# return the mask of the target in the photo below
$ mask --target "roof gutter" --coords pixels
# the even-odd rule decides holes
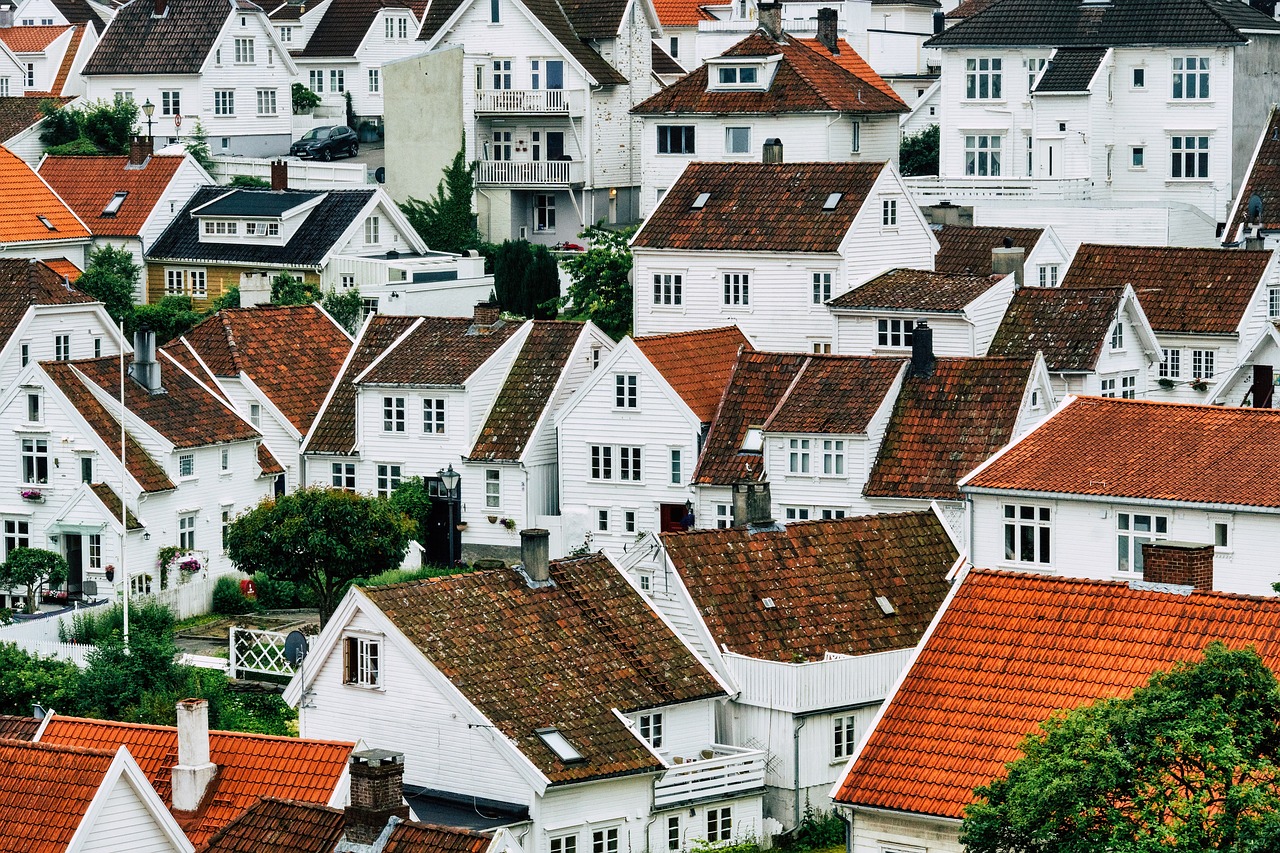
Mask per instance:
[[[1213,512],[1243,512],[1257,514],[1280,514],[1280,507],[1189,501],[1108,495],[1093,495],[1064,492],[1049,492],[1032,490],[985,487],[969,485],[960,487],[961,493],[966,496],[979,495],[1022,497],[1044,500],[1068,500],[1095,503],[1121,503],[1138,506],[1169,508],[1199,509]]]

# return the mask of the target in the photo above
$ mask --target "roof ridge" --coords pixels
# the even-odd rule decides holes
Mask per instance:
[[[771,421],[777,416],[789,398],[791,394],[813,361],[813,357],[807,355],[786,389],[780,397],[773,409],[763,421],[762,427],[766,429]]]
[[[50,715],[50,723],[57,721],[65,723],[86,724],[108,727],[126,728],[178,733],[177,726],[70,716],[55,713]],[[341,746],[353,746],[351,742],[344,741],[237,731],[210,729],[209,736],[218,735],[249,738],[255,740],[267,740],[275,742],[322,744]]]
[[[0,738],[0,746],[16,746],[62,753],[83,755],[97,757],[113,758],[115,753],[110,750],[61,744],[37,740],[25,740],[17,738]]]

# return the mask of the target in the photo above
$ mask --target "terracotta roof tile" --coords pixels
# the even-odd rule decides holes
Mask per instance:
[[[486,329],[473,330],[472,319],[455,317],[421,317],[407,337],[388,351],[359,381],[374,384],[460,386],[504,343],[521,328],[521,324],[505,322]]]
[[[992,275],[992,249],[1002,247],[1005,238],[1011,239],[1013,247],[1021,247],[1029,254],[1043,235],[1043,228],[1010,228],[995,226],[969,226],[947,225],[933,231],[940,245],[934,264],[935,271],[947,273],[970,273],[976,275]]]
[[[933,511],[794,523],[778,531],[751,533],[745,527],[661,534],[663,547],[707,625],[716,645],[752,657],[793,662],[798,658],[821,660],[828,652],[852,656],[915,646],[950,588],[946,576],[960,555]],[[888,598],[896,611],[886,616],[875,600],[878,595]]]
[[[836,63],[861,81],[872,85],[893,100],[906,106],[899,95],[892,88],[852,47],[844,38],[839,38],[836,43],[840,53],[833,54],[818,39],[800,38],[797,41],[820,55]],[[921,5],[928,5],[929,0],[925,0]]]
[[[1248,218],[1249,200],[1256,195],[1262,203],[1260,225],[1267,230],[1280,230],[1280,110],[1273,106],[1263,129],[1256,154],[1236,199],[1228,229],[1223,234],[1224,241],[1233,241],[1244,236],[1239,233]]]
[[[0,97],[0,143],[4,142],[41,120],[43,117],[40,111],[41,99],[29,98],[22,96]],[[61,106],[75,99],[70,97],[52,99]]]
[[[945,14],[948,20],[955,19],[962,19],[970,17],[980,12],[984,11],[1000,0],[964,0],[953,9]]]
[[[72,70],[76,62],[79,49],[87,30],[87,24],[77,24],[60,63],[49,96],[60,96],[67,93],[67,84],[71,77]]]
[[[836,252],[875,182],[886,166],[882,163],[840,162],[767,164],[760,163],[690,163],[632,241],[637,248],[745,251]],[[833,209],[823,210],[831,194],[841,194]],[[702,193],[709,195],[700,209],[692,206]]]
[[[284,473],[284,469],[280,462],[273,456],[264,443],[257,446],[257,459],[260,471],[260,476],[272,476]]]
[[[67,849],[114,758],[114,751],[77,749],[11,740],[0,740],[0,844],[0,848],[15,853],[62,853]]]
[[[65,258],[55,258],[53,259],[45,259],[41,262],[56,273],[74,284],[83,271],[77,266],[69,260]]]
[[[1030,358],[938,358],[933,375],[922,377],[908,376],[904,381],[864,491],[869,496],[917,499],[961,500],[956,481],[1011,441],[1033,364]]]
[[[90,304],[97,301],[80,291],[68,286],[62,274],[53,268],[52,264],[21,258],[0,258],[0,347],[5,346],[32,305]]]
[[[723,689],[605,556],[595,555],[551,563],[553,585],[532,590],[514,570],[479,571],[418,582],[360,589],[453,684],[556,785],[661,769],[661,763],[614,714],[723,695]],[[580,762],[564,764],[535,732],[542,727],[556,727],[585,758]]]
[[[119,519],[121,515],[121,505],[119,494],[109,485],[105,483],[94,483],[89,487],[113,518]],[[144,527],[131,510],[127,510],[126,518],[129,531]]]
[[[1158,333],[1235,334],[1274,254],[1270,251],[1083,244],[1079,247],[1062,282],[1063,287],[1107,287],[1132,284],[1153,329]]]
[[[414,822],[402,822],[394,828],[382,853],[485,853],[491,842],[489,837],[473,831]]]
[[[753,351],[751,344],[736,325],[721,328],[638,337],[633,340],[645,356],[703,423],[711,422],[741,351]]]
[[[300,802],[267,797],[260,800],[211,836],[199,853],[258,853],[269,850],[275,853],[330,853],[345,834],[344,811],[313,802]]]
[[[836,802],[960,819],[975,787],[1003,775],[1006,763],[1020,756],[1019,743],[1056,710],[1073,708],[1101,698],[1128,696],[1156,671],[1169,669],[1173,663],[1198,659],[1209,642],[1220,640],[1235,649],[1254,646],[1273,670],[1280,666],[1280,600],[1199,591],[1184,595],[1131,587],[1125,583],[976,570],[969,573],[938,622],[839,789]]]
[[[364,39],[380,12],[387,8],[408,10],[411,6],[403,0],[343,0],[330,3],[308,40],[306,46],[298,55],[306,57],[354,57]]]
[[[5,187],[5,203],[0,206],[0,244],[88,238],[91,233],[72,211],[30,167],[7,149],[0,147],[0,185]],[[47,227],[41,220],[42,215],[50,223]]]
[[[902,370],[902,359],[853,356],[810,356],[801,368],[795,380],[779,399],[763,426],[766,432],[785,433],[857,434],[865,433],[871,419],[881,406]]]
[[[198,74],[229,17],[236,9],[236,3],[228,0],[167,0],[166,14],[158,18],[153,15],[154,3],[134,1],[119,7],[82,72],[86,75],[157,74]],[[258,11],[258,7],[244,0],[237,0],[253,11]]]
[[[828,303],[831,308],[866,310],[878,309],[903,310],[949,313],[962,313],[967,305],[997,285],[998,281],[986,275],[958,273],[941,273],[923,270],[895,269],[886,272],[852,290],[845,293]]]
[[[0,739],[30,741],[39,727],[41,721],[31,717],[7,715],[0,715]]]
[[[51,43],[70,29],[67,25],[44,26],[15,26],[0,28],[0,41],[15,53],[42,53]]]
[[[40,174],[90,229],[97,236],[137,236],[184,160],[183,156],[156,155],[148,159],[144,167],[128,167],[128,156],[75,156],[46,158],[41,165]],[[102,215],[117,192],[128,192],[116,215]]]
[[[349,743],[232,732],[210,731],[210,758],[219,767],[198,812],[175,814],[194,845],[198,846],[265,795],[316,803],[327,803],[343,774],[354,744]],[[114,750],[125,744],[163,801],[171,803],[170,771],[177,762],[177,728],[65,717],[55,714],[46,727],[40,742]]]
[[[1123,285],[1094,288],[1051,288],[1025,287],[1015,293],[988,351],[988,355],[1028,358],[1038,351],[1043,353],[1049,370],[1055,372],[1086,372],[1094,370],[1117,314],[1124,289]]]
[[[654,4],[659,20],[663,27],[696,27],[699,21],[706,20],[715,20],[714,16],[703,7],[704,0],[657,0]]]

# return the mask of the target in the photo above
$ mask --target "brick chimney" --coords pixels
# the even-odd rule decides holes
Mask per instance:
[[[132,136],[130,142],[130,148],[128,158],[128,164],[132,166],[141,166],[152,156],[154,139],[148,136]]]
[[[198,809],[205,795],[209,783],[215,777],[217,766],[211,762],[210,752],[207,699],[188,698],[177,702],[178,764],[171,769],[172,806],[175,811],[191,812]]]
[[[1143,543],[1143,578],[1145,582],[1193,587],[1198,590],[1213,590],[1214,545],[1208,544],[1163,540]]]
[[[1003,247],[992,248],[992,275],[1001,276],[1014,274],[1015,287],[1021,288],[1024,284],[1025,260],[1025,248],[1012,246],[1012,238],[1005,237]]]
[[[289,182],[288,163],[282,159],[271,161],[270,168],[270,188],[274,191],[283,191],[289,189]]]
[[[530,585],[541,585],[550,583],[549,566],[549,530],[533,528],[520,530],[521,546],[521,564]]]
[[[344,811],[345,839],[348,843],[368,845],[378,840],[390,817],[409,818],[409,808],[403,801],[404,753],[373,749],[351,754],[349,761],[350,789],[350,803]]]
[[[501,308],[497,303],[489,302],[482,302],[475,305],[473,313],[473,324],[478,327],[491,327],[499,321],[501,314]]]
[[[782,4],[776,0],[770,0],[770,2],[759,2],[758,7],[758,14],[759,26],[771,37],[776,40],[781,39],[782,35]]]
[[[839,55],[838,16],[838,11],[834,8],[819,8],[817,15],[817,40],[834,55]]]
[[[933,345],[933,331],[924,320],[917,320],[912,331],[912,351],[910,369],[910,376],[926,378],[932,376],[936,362]]]

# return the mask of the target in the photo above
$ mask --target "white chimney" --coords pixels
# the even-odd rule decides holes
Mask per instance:
[[[212,781],[217,769],[210,759],[208,716],[208,700],[189,698],[177,702],[178,764],[171,770],[172,796],[172,806],[175,811],[194,811],[198,809],[204,797],[208,784]]]

